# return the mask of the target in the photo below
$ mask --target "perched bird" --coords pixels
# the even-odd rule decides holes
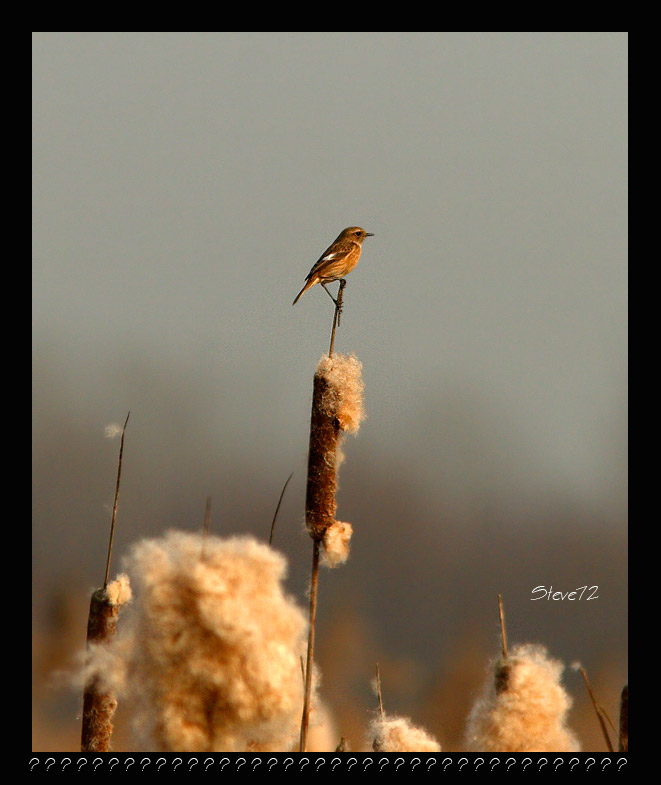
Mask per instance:
[[[352,226],[343,230],[333,243],[328,247],[310,271],[306,279],[306,283],[293,302],[294,306],[303,293],[319,282],[322,285],[333,301],[337,302],[330,292],[326,289],[326,284],[334,281],[341,280],[357,265],[360,257],[362,244],[365,238],[373,235],[360,227]]]

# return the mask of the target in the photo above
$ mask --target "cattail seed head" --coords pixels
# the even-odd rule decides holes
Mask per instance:
[[[441,747],[437,741],[423,729],[414,725],[408,718],[385,715],[374,718],[370,723],[368,732],[372,742],[372,749],[376,752],[441,752]]]
[[[248,537],[225,539],[171,531],[158,540],[144,540],[135,545],[126,563],[135,591],[135,600],[125,615],[115,642],[95,648],[90,666],[127,707],[131,715],[138,745],[154,751],[200,752],[291,749],[298,732],[303,690],[299,659],[305,648],[306,622],[302,611],[284,592],[282,583],[286,568],[285,558],[269,547]]]
[[[340,448],[343,432],[356,433],[364,416],[363,401],[363,386],[360,361],[354,356],[334,355],[330,357],[326,355],[320,359],[314,378],[308,462],[308,476],[306,496],[306,524],[313,539],[322,541],[328,528],[335,522],[337,479],[338,468],[343,457]]]
[[[572,702],[561,683],[563,666],[561,662],[551,659],[543,646],[526,644],[514,647],[506,659],[501,658],[492,663],[491,674],[482,695],[475,704],[469,717],[466,738],[466,750],[479,752],[577,752],[580,748],[577,739],[567,725],[567,715]]]

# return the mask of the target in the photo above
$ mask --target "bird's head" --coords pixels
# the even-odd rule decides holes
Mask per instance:
[[[344,239],[351,240],[360,244],[361,244],[367,236],[374,236],[373,233],[368,232],[362,228],[357,226],[352,226],[343,230],[337,240]]]

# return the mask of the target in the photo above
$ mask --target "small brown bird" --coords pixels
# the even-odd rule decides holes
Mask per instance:
[[[302,294],[319,282],[337,305],[336,300],[326,288],[326,284],[343,279],[358,263],[361,253],[362,244],[365,238],[373,235],[360,227],[352,226],[343,230],[333,243],[327,248],[308,274],[305,285],[294,300],[293,305],[298,301]]]

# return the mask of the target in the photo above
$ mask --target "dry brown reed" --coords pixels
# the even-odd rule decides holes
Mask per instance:
[[[581,673],[599,724],[602,735],[604,738],[608,751],[612,753],[614,751],[604,719],[604,717],[608,718],[606,713],[602,706],[598,704],[590,683],[588,677],[587,673],[584,667],[578,663],[577,666]]]

